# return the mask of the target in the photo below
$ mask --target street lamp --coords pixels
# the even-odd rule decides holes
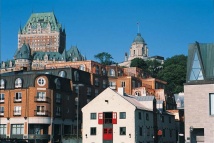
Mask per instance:
[[[193,128],[194,127],[190,126],[190,143],[192,143],[192,134],[191,136],[193,129]]]
[[[84,84],[73,84],[73,86],[78,88],[77,95],[78,100],[77,103],[77,143],[79,142],[78,138],[79,138],[78,134],[79,136],[79,87],[84,86]]]

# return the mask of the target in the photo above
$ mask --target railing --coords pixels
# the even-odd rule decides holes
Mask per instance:
[[[35,102],[49,102],[50,99],[47,97],[39,97],[35,96],[34,99]]]
[[[18,98],[14,97],[14,102],[22,102],[22,98],[20,97]]]
[[[37,111],[39,110],[34,110],[34,115],[37,116],[49,116],[49,114],[48,110],[43,110]]]
[[[14,115],[21,115],[21,110],[14,110]]]

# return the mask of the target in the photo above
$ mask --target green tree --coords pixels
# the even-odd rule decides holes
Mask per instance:
[[[109,53],[105,52],[102,52],[97,54],[93,57],[98,60],[99,60],[100,63],[106,65],[110,65],[115,63],[116,62],[112,61],[113,58],[112,57]]]
[[[167,82],[168,83],[166,87],[166,91],[169,93],[175,94],[176,93],[182,92],[184,91],[183,86],[186,80],[186,72],[187,60],[187,56],[183,55],[176,55],[174,56],[166,59],[163,65],[163,69],[162,70],[158,72],[157,77],[158,78]]]
[[[132,60],[131,61],[130,67],[136,67],[140,68],[144,70],[147,70],[148,68],[147,64],[146,63],[143,59],[139,58],[135,58]]]
[[[162,67],[161,63],[156,60],[147,60],[146,62],[148,69],[147,70],[152,77],[156,78],[157,76],[157,75],[162,68]]]

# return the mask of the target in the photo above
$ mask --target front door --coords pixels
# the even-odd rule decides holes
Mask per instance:
[[[104,142],[106,140],[113,140],[113,129],[111,128],[104,128],[103,131],[103,138]]]

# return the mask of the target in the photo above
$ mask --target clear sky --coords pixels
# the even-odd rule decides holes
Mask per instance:
[[[149,50],[149,56],[159,55],[166,58],[181,54],[187,55],[188,49],[188,44],[193,43],[196,41],[203,43],[214,43],[214,0],[1,0],[1,14],[0,18],[1,22],[1,60],[4,61],[8,59],[12,59],[17,47],[17,38],[20,25],[23,27],[30,16],[32,12],[49,12],[54,11],[56,17],[63,27],[65,27],[67,36],[66,41],[66,49],[69,49],[73,45],[77,45],[81,53],[86,56],[88,60],[95,60],[94,55],[101,52],[107,52],[111,54],[115,62],[120,62],[124,61],[124,56],[125,52],[129,53],[129,49],[133,40],[137,33],[137,22],[140,22],[140,32],[148,46]]]

